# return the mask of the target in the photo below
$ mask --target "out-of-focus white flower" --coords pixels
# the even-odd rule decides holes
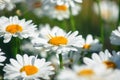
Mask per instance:
[[[45,16],[46,13],[47,15],[46,9],[48,5],[42,2],[45,0],[26,0],[25,3],[25,5],[27,5],[28,10],[32,11],[33,13],[39,17],[41,17]]]
[[[74,66],[73,69],[66,69],[62,70],[58,76],[57,75],[57,80],[106,80],[107,77],[108,79],[108,77],[111,72],[107,71],[104,73],[100,73],[101,68],[100,70],[99,68],[97,69],[95,68],[94,70],[94,67],[84,66],[86,65],[82,66],[84,65],[80,66]],[[110,80],[112,80],[111,78]]]
[[[105,50],[105,52],[102,52],[102,50],[99,54],[95,53],[92,54],[92,59],[85,57],[83,59],[85,64],[89,65],[90,66],[95,66],[102,67],[102,66],[106,68],[107,69],[117,69],[115,68],[120,69],[120,64],[119,59],[120,61],[120,55],[118,51],[118,54],[117,52],[115,56],[115,52],[113,56],[108,50]]]
[[[69,18],[70,14],[69,7],[66,5],[58,5],[54,4],[50,6],[48,12],[49,10],[48,16],[51,18],[60,20],[67,19]]]
[[[33,24],[32,21],[33,20],[25,21],[25,19],[19,20],[17,16],[11,17],[8,18],[3,16],[4,17],[0,17],[0,36],[3,37],[4,37],[4,43],[8,43],[11,39],[13,37],[19,37],[20,39],[27,38],[33,36],[33,32],[34,33],[36,29],[36,25]]]
[[[25,53],[28,52],[35,54],[34,55],[38,54],[36,55],[40,55],[40,56],[45,58],[49,56],[46,55],[49,53],[48,50],[47,50],[43,48],[36,49],[31,42],[29,42],[25,41],[21,46],[21,48]]]
[[[6,67],[5,65],[3,71],[5,71],[4,78],[5,79],[12,79],[16,80],[14,79],[19,80],[19,79],[26,80],[40,80],[40,78],[47,79],[49,79],[49,76],[53,74],[54,73],[53,71],[54,69],[51,65],[50,67],[51,63],[50,62],[46,62],[45,59],[38,59],[37,57],[33,56],[29,56],[26,54],[25,54],[22,56],[18,54],[16,56],[16,60],[14,59],[10,59],[10,64],[6,64]]]
[[[0,0],[0,10],[6,9],[10,11],[14,9],[16,5],[14,4],[24,1],[22,0]]]
[[[67,33],[63,30],[60,28],[56,26],[55,26],[51,29],[49,25],[48,24],[46,25],[41,27],[40,31],[39,29],[39,34],[38,38],[32,39],[32,42],[36,48],[42,47],[47,49],[52,50],[58,53],[66,53],[70,51],[70,50],[77,51],[77,48],[75,47],[82,47],[83,39],[81,35],[78,35],[78,31],[76,31],[72,33],[71,31]]]
[[[99,13],[99,9],[97,3],[94,3],[93,7],[95,12],[97,13],[95,14],[101,14],[102,19],[104,19],[106,21],[114,21],[112,22],[117,21],[118,17],[119,9],[117,5],[114,1],[105,0],[101,0],[103,1],[100,1],[99,5],[100,3],[100,12],[102,13]]]
[[[2,62],[5,61],[6,57],[2,55],[6,54],[2,52],[0,48],[0,66],[3,65]]]
[[[100,51],[102,48],[102,44],[100,44],[98,39],[93,39],[93,36],[90,34],[88,34],[86,38],[85,40],[84,38],[84,41],[82,49],[86,51],[93,51],[91,52],[96,51]]]
[[[74,7],[76,3],[82,3],[82,0],[49,0],[53,3],[57,3],[59,5],[64,5],[64,4],[69,6]]]
[[[110,38],[110,40],[111,44],[118,45],[120,45],[120,26],[118,26],[118,29],[112,31]]]

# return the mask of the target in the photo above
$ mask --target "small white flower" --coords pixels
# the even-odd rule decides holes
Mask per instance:
[[[99,73],[101,69],[97,69],[97,70],[93,68],[95,67],[89,67],[84,65],[80,66],[76,66],[76,65],[72,68],[74,69],[66,69],[62,70],[58,76],[57,75],[57,80],[105,80],[104,77],[105,76],[106,78],[107,74],[106,76],[104,75],[105,73],[104,74],[100,73]]]
[[[108,50],[105,50],[105,52],[101,52],[103,51],[99,52],[99,54],[95,53],[92,54],[92,59],[85,57],[83,59],[85,64],[90,65],[88,66],[92,66],[105,67],[107,69],[117,69],[115,68],[120,69],[120,62],[119,64],[120,56],[120,52],[116,53],[115,52],[113,56]]]
[[[110,38],[110,40],[111,44],[118,45],[120,45],[120,26],[118,26],[118,29],[112,31]]]
[[[29,53],[40,55],[40,56],[45,58],[49,56],[47,56],[48,53],[46,49],[42,48],[36,49],[31,42],[29,42],[25,41],[21,46],[21,49],[26,53],[27,52],[31,52]]]
[[[65,53],[71,50],[76,51],[77,51],[76,47],[82,47],[83,39],[81,35],[78,35],[78,31],[76,31],[72,33],[71,31],[67,33],[63,30],[60,28],[56,26],[55,26],[51,29],[49,25],[45,25],[47,26],[42,26],[40,30],[39,29],[39,34],[38,38],[33,39],[32,42],[34,45],[34,46],[39,48],[40,47],[47,48],[45,49],[50,49],[56,52],[57,51],[59,53]]]
[[[38,59],[37,57],[33,56],[29,56],[26,54],[25,54],[22,56],[18,54],[16,56],[16,60],[14,59],[10,59],[10,64],[6,64],[6,67],[5,65],[3,71],[5,71],[4,78],[5,79],[9,79],[13,80],[11,79],[17,80],[21,79],[22,80],[38,80],[38,79],[40,80],[40,78],[47,79],[49,79],[49,75],[52,75],[53,73],[54,68],[51,66],[50,67],[51,63],[50,62],[46,62],[45,59]]]
[[[84,38],[83,49],[82,47],[83,50],[92,51],[100,51],[102,48],[102,44],[100,44],[98,39],[93,39],[93,36],[90,34],[88,34],[86,38],[85,40]]]
[[[43,17],[46,13],[47,15],[46,9],[47,5],[42,2],[45,0],[26,0],[25,3],[25,5],[27,5],[28,10],[32,11],[33,13],[39,17]]]
[[[25,21],[25,19],[19,20],[17,16],[13,16],[15,17],[8,17],[10,18],[4,17],[0,17],[0,36],[3,37],[4,37],[4,43],[8,43],[11,39],[13,37],[19,37],[21,39],[31,37],[36,29],[35,27],[37,26],[33,24],[32,21],[33,20]]]
[[[6,57],[2,55],[6,54],[5,53],[1,52],[1,48],[0,51],[0,66],[3,65],[2,62],[5,61]]]
[[[16,5],[14,4],[17,3],[24,1],[22,0],[0,0],[0,10],[7,9],[9,11],[13,10],[14,9]]]
[[[54,4],[50,3],[52,4],[49,3],[48,14],[49,17],[54,19],[61,20],[59,21],[66,19],[68,19],[70,17],[70,13],[69,8],[67,5],[60,5]]]
[[[69,6],[74,7],[76,3],[82,3],[82,0],[51,0],[51,2],[56,3],[59,5],[63,5],[64,4]]]
[[[104,19],[106,21],[117,21],[118,18],[119,8],[115,2],[113,1],[106,0],[102,0],[101,2],[100,0],[100,10],[101,14],[100,12],[102,19]],[[95,13],[99,15],[99,9],[97,3],[94,3],[93,7],[95,12],[97,12]]]

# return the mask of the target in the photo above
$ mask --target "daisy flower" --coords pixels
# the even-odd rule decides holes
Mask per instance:
[[[41,17],[45,15],[46,14],[45,9],[47,6],[47,5],[43,3],[43,0],[26,0],[25,3],[25,5],[27,5],[28,10],[32,11],[33,13],[39,17]]]
[[[81,35],[78,35],[78,31],[76,31],[72,33],[71,31],[67,33],[63,30],[60,28],[56,26],[55,26],[51,29],[49,25],[48,24],[45,26],[40,27],[41,29],[39,31],[39,35],[38,37],[34,39],[33,37],[32,41],[33,45],[37,48],[41,47],[55,51],[57,51],[59,53],[65,53],[71,50],[76,51],[77,51],[77,48],[75,47],[82,47],[83,39]]]
[[[58,74],[57,79],[58,80],[105,80],[105,77],[109,75],[104,76],[106,75],[104,75],[105,73],[104,74],[100,73],[99,73],[101,69],[97,69],[97,70],[93,68],[95,67],[89,67],[84,65],[80,66],[78,66],[74,65],[73,69],[69,69],[67,68],[63,70]]]
[[[6,57],[2,55],[6,54],[2,52],[0,48],[0,66],[3,65],[1,62],[5,61]]]
[[[69,8],[68,6],[63,4],[64,5],[60,5],[49,3],[48,13],[47,16],[49,16],[51,18],[56,19],[62,21],[60,20],[68,19],[70,17],[70,13]]]
[[[71,7],[75,6],[76,3],[82,3],[82,0],[51,0],[51,2],[56,3],[59,5],[61,5],[65,4],[69,6],[73,6]]]
[[[49,79],[49,75],[51,75],[55,72],[53,72],[54,69],[51,65],[50,67],[51,63],[50,62],[46,62],[45,59],[38,59],[37,57],[33,56],[29,56],[26,54],[25,54],[22,56],[18,54],[16,56],[16,60],[11,58],[10,60],[10,64],[6,64],[6,67],[5,65],[3,71],[5,71],[4,78],[5,79],[15,79],[20,80],[18,79],[27,80],[40,80],[40,78],[47,79]]]
[[[107,69],[117,69],[115,68],[120,69],[120,61],[119,63],[120,57],[120,52],[114,53],[114,55],[113,55],[107,50],[104,51],[106,52],[102,52],[102,51],[98,53],[100,54],[94,53],[92,55],[92,59],[88,58],[89,57],[84,57],[83,59],[84,63],[90,66],[95,66],[102,67],[102,66],[106,68]]]
[[[120,45],[120,26],[118,26],[118,29],[112,31],[110,38],[110,40],[111,44],[118,45]]]
[[[45,15],[51,18],[56,19],[60,21],[65,19],[69,19],[70,17],[70,12],[71,14],[71,15],[75,16],[75,15],[79,14],[80,8],[81,8],[80,5],[76,4],[76,5],[70,8],[68,5],[64,4],[58,5],[60,4],[51,3],[46,4],[47,7],[45,11],[46,12],[48,13]]]
[[[7,43],[10,41],[12,37],[19,37],[20,39],[27,38],[33,36],[33,34],[36,29],[36,27],[35,29],[36,25],[33,25],[32,20],[26,21],[24,20],[26,19],[19,20],[17,16],[11,17],[8,18],[3,16],[4,17],[0,17],[0,37],[4,37],[4,41],[2,42]]]
[[[27,52],[34,54],[40,55],[42,57],[47,58],[49,56],[47,54],[49,53],[46,49],[42,48],[36,49],[31,42],[27,41],[29,42],[26,41],[22,43],[24,44],[21,45],[21,49],[26,53]]]
[[[84,38],[84,41],[82,49],[86,51],[100,51],[102,48],[102,44],[100,44],[98,39],[93,39],[93,36],[90,34],[88,34],[86,38],[85,40]]]
[[[115,2],[113,1],[106,0],[102,0],[101,2],[100,0],[100,10],[101,14],[100,12],[102,19],[104,19],[106,21],[117,21],[118,18],[119,8]],[[99,9],[97,3],[95,3],[93,4],[93,8],[95,12],[95,13],[99,15]]]
[[[15,7],[16,6],[15,3],[18,3],[23,1],[25,0],[0,0],[0,10],[7,9],[9,11],[13,10]]]

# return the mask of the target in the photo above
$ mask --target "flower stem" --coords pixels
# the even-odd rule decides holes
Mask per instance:
[[[16,37],[12,39],[11,44],[11,55],[14,57],[16,57],[16,54],[18,54],[20,46],[19,38]]]
[[[76,29],[74,20],[74,16],[72,15],[72,11],[70,7],[70,20],[72,31],[75,31]]]
[[[63,69],[63,63],[62,54],[59,54],[59,57],[60,69]]]
[[[120,0],[119,1],[119,14],[117,26],[119,26],[120,24]]]
[[[99,20],[100,24],[101,32],[100,30],[101,37],[101,41],[103,45],[103,49],[104,47],[104,28],[102,22],[101,14],[100,3],[99,5],[100,0],[96,0],[97,2],[99,14],[99,19],[100,21]]]

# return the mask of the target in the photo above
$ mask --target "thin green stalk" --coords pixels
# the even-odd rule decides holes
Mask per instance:
[[[118,3],[119,7],[119,14],[117,26],[119,26],[120,22],[120,0],[119,1],[119,5]]]
[[[73,14],[72,16],[72,11],[70,7],[70,20],[72,31],[75,31],[76,29],[74,18]]]
[[[96,0],[97,2],[99,14],[99,19],[101,31],[100,30],[101,34],[100,32],[101,36],[101,41],[103,45],[103,49],[104,47],[104,28],[102,22],[103,24],[101,14],[100,3],[99,5],[100,0]]]
[[[63,63],[62,54],[59,54],[59,59],[60,65],[60,69],[63,69]]]
[[[11,55],[14,57],[16,57],[16,54],[18,54],[20,50],[20,43],[19,38],[15,37],[14,37],[11,42]]]

